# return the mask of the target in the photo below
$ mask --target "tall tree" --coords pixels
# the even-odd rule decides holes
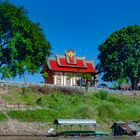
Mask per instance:
[[[137,81],[140,76],[140,26],[134,25],[136,26],[129,26],[121,29],[111,34],[108,38],[104,43],[100,45],[98,49],[100,53],[99,52],[98,58],[100,62],[98,63],[97,67],[99,72],[103,72],[103,79],[106,81],[117,81],[118,79],[127,78],[125,79],[129,78],[131,82],[132,86],[132,89],[136,89],[137,87]]]
[[[34,73],[38,71],[41,65],[42,66],[43,65],[46,59],[46,57],[50,55],[50,52],[51,48],[50,44],[46,39],[40,26],[39,23],[35,23],[30,20],[27,15],[27,11],[22,7],[19,7],[8,2],[3,2],[1,3],[0,4],[0,72],[2,76],[2,78],[9,78],[10,76],[14,77],[17,75],[22,75],[26,71],[30,73]]]

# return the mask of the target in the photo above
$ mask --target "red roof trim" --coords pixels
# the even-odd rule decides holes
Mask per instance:
[[[52,68],[50,62],[50,58],[49,60],[48,58],[47,63],[48,68],[52,70]]]
[[[86,66],[86,68],[82,67],[83,68],[79,67],[65,67],[59,66],[56,60],[48,60],[48,67],[52,69],[50,70],[56,71],[71,72],[78,72],[91,73],[95,73],[96,71],[93,65],[93,63],[86,63],[87,68]]]
[[[66,58],[61,56],[61,57],[58,55],[56,55],[56,59],[59,66],[66,67],[70,67],[83,68],[87,68],[85,61],[86,60],[80,59],[76,59],[75,62],[76,60],[76,64],[72,64],[68,63],[67,62]]]

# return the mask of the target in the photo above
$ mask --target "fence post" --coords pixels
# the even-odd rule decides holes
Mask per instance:
[[[17,103],[19,109],[20,106],[19,103]]]
[[[6,107],[6,99],[4,99],[5,109]]]

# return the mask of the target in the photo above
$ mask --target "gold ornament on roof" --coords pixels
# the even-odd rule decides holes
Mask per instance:
[[[67,53],[69,57],[72,57],[76,54],[72,51],[70,51]]]

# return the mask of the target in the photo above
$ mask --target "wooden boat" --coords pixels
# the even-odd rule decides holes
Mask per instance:
[[[97,132],[96,129],[96,120],[92,119],[56,119],[55,121],[54,119],[54,123],[56,126],[56,132],[55,136],[106,136],[109,134],[105,132]],[[71,126],[73,128],[74,125],[78,125],[80,128],[80,130],[73,130],[73,129],[66,131],[68,130],[64,131],[59,131],[58,129],[59,125],[61,127],[65,126],[65,129],[67,125],[68,127]],[[91,126],[89,127],[94,129],[91,130],[81,130],[82,128],[82,126]]]

